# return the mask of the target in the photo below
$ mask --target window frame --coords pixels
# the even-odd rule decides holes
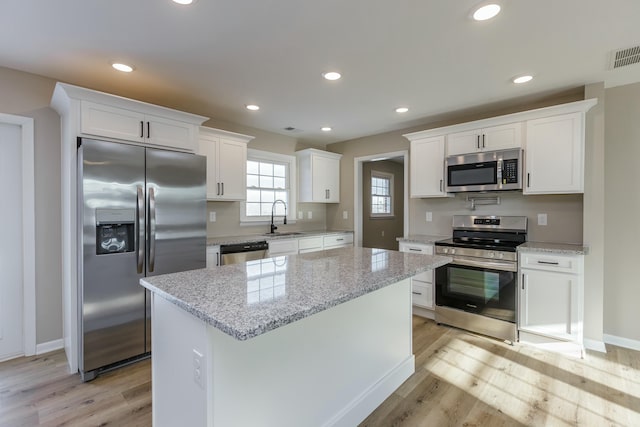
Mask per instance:
[[[370,210],[369,213],[371,219],[386,219],[395,217],[394,208],[394,174],[392,173],[374,170],[371,170],[371,174],[369,182],[369,187],[370,191],[369,198],[369,206]],[[373,197],[376,196],[381,197],[385,197],[378,195],[374,195],[373,190],[373,178],[384,179],[389,180],[389,192],[390,212],[386,213],[373,213]]]
[[[288,171],[288,197],[289,201],[287,205],[287,222],[294,225],[296,221],[297,201],[297,180],[296,157],[288,155],[253,149],[247,149],[247,161],[257,161],[282,163],[287,165]],[[241,225],[250,225],[269,224],[271,220],[270,215],[266,216],[246,216],[246,199],[240,203],[240,221]],[[245,185],[245,194],[249,187]],[[279,215],[277,218],[282,219]]]

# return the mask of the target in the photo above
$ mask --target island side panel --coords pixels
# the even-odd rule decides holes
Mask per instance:
[[[416,370],[412,349],[410,281],[407,279],[246,341],[238,341],[212,327],[207,327],[212,353],[213,391],[209,409],[214,418],[213,425],[292,426],[308,425],[319,426],[353,426],[363,420]]]
[[[209,352],[209,344],[207,336],[207,325],[203,322],[172,303],[152,293],[152,410],[154,427],[196,426],[207,426],[207,400],[206,391],[210,381],[207,364]],[[196,382],[194,361],[194,350],[203,355],[202,365],[200,369],[201,386]]]

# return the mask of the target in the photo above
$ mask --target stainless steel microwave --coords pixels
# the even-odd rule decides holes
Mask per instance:
[[[522,189],[522,167],[523,149],[511,149],[465,154],[447,157],[445,163],[445,180],[447,192],[473,192],[515,190]]]

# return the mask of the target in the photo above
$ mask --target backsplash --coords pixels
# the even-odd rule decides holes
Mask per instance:
[[[269,233],[269,223],[262,223],[258,225],[240,225],[240,202],[207,202],[207,237],[217,237],[251,235]],[[286,225],[282,225],[282,216],[276,217],[273,222],[279,227],[277,231],[322,231],[326,229],[326,208],[324,204],[314,203],[298,203],[296,217],[299,211],[303,213],[303,219],[297,219],[295,224],[290,222]],[[215,212],[216,219],[215,223],[210,221],[210,212]],[[309,219],[309,212],[311,212],[311,219]]]
[[[484,194],[474,193],[459,193],[450,198],[412,199],[410,203],[410,234],[451,236],[451,221],[453,215],[505,215],[528,216],[528,241],[570,243],[583,244],[583,194],[567,195],[547,195],[525,196],[518,192],[493,192]],[[500,197],[500,205],[477,205],[473,211],[470,203],[466,197]],[[538,225],[538,214],[547,214],[547,225]],[[432,222],[426,222],[427,211],[432,213]]]

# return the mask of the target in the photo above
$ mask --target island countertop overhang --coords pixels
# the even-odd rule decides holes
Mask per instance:
[[[142,278],[140,284],[156,295],[173,303],[205,322],[238,340],[246,340],[294,322],[418,274],[451,262],[449,257],[404,253],[386,250],[355,247],[269,258],[240,264]]]

